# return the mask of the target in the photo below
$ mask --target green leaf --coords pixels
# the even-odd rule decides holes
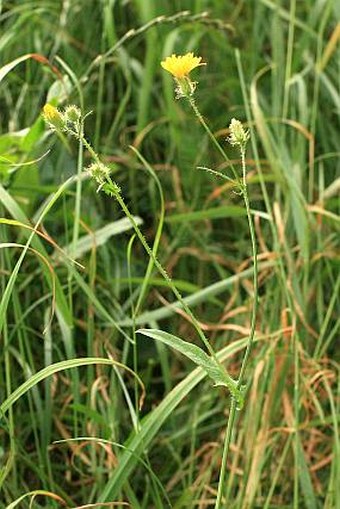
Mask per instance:
[[[26,253],[30,245],[46,258],[49,258],[43,244],[38,237],[34,235],[34,231],[30,232],[23,231],[24,235],[28,237],[26,248],[22,253],[11,274],[8,282],[6,288],[3,293],[0,305],[0,332],[5,322],[8,303],[22,263]],[[30,224],[29,220],[10,194],[0,184],[0,201],[14,219],[23,223]],[[55,280],[55,294],[58,313],[59,311],[62,316],[62,320],[64,324],[68,326],[72,325],[73,321],[63,290],[57,277]],[[70,178],[62,185],[50,199],[45,206],[39,220],[40,223],[57,200],[68,187],[74,182],[75,178]],[[48,273],[47,281],[51,288],[50,274]],[[72,351],[72,345],[66,345],[69,351]],[[47,269],[43,265],[45,274]]]
[[[33,54],[29,53],[31,54],[26,54],[22,56],[15,59],[7,64],[6,64],[0,68],[0,83],[6,76],[6,75],[20,63],[28,59],[32,58]]]
[[[27,134],[22,138],[21,148],[24,152],[29,153],[35,148],[40,141],[46,131],[45,122],[40,114],[38,117],[28,130]]]
[[[175,349],[190,359],[197,365],[204,369],[206,372],[214,382],[216,386],[225,386],[229,388],[233,395],[236,391],[237,383],[232,379],[215,359],[205,353],[201,348],[178,337],[164,331],[153,329],[141,329],[136,332],[162,342]]]

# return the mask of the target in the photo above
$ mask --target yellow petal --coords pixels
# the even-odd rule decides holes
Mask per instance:
[[[180,79],[188,76],[191,71],[197,67],[201,65],[206,65],[203,63],[201,63],[202,57],[197,57],[191,52],[181,56],[177,56],[173,54],[161,62],[161,66],[167,71],[171,73],[175,78]]]

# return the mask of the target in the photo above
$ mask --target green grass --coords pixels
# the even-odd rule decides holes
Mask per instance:
[[[246,373],[246,403],[237,413],[226,470],[221,507],[231,509],[340,509],[339,260],[339,8],[336,0],[270,1],[171,0],[10,1],[0,2],[0,296],[0,508],[48,508],[88,506],[180,509],[215,507],[230,399],[227,388],[216,386],[194,359],[168,346],[170,334],[203,349],[199,335],[177,297],[179,291],[228,373],[237,379],[249,335],[254,298],[252,250],[243,199],[230,184],[201,167],[233,176],[231,169],[207,135],[185,100],[175,100],[173,79],[158,64],[165,56],[193,51],[208,64],[191,73],[198,84],[195,99],[202,114],[241,177],[240,154],[225,142],[232,117],[242,120],[251,132],[246,155],[248,188],[257,241],[259,269],[259,296],[255,341]],[[89,152],[71,136],[50,132],[40,114],[46,101],[61,108],[74,103],[86,114],[85,134],[104,163],[108,165],[125,201],[156,257],[172,278],[172,288],[159,272],[117,202],[96,189],[96,185],[82,170],[92,162]],[[140,328],[163,330],[151,338],[135,332]]]

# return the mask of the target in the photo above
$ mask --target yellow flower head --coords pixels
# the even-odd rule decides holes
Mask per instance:
[[[51,127],[57,128],[61,128],[63,127],[65,122],[64,121],[62,114],[58,111],[58,109],[53,106],[49,104],[45,104],[43,108],[43,115],[47,123],[48,122],[49,123]]]
[[[45,104],[43,108],[43,112],[46,119],[47,120],[49,121],[57,119],[61,116],[60,115],[57,109],[53,106],[49,104]]]
[[[191,51],[185,55],[181,56],[172,55],[161,62],[161,66],[167,71],[171,73],[174,77],[178,79],[182,79],[188,77],[189,73],[198,66],[205,65],[205,63],[201,63],[202,57],[196,57]]]

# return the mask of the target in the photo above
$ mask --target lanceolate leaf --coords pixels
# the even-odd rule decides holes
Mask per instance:
[[[227,386],[235,397],[235,393],[237,384],[226,372],[220,364],[213,358],[205,353],[201,348],[178,337],[164,331],[153,329],[141,329],[136,332],[162,342],[175,349],[190,359],[197,365],[203,368],[213,381],[217,385]]]

